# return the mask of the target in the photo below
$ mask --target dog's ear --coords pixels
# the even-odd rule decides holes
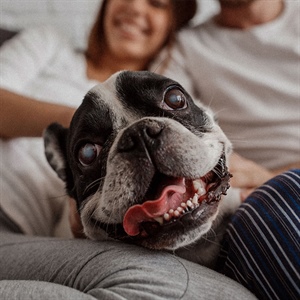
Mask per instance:
[[[44,140],[45,154],[48,161],[50,165],[57,174],[63,181],[67,182],[67,169],[66,144],[68,132],[68,129],[64,127],[57,123],[51,123],[44,131],[43,136]]]

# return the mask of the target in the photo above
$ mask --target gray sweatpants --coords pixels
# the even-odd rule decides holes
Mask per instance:
[[[234,281],[220,274],[199,265],[186,261],[168,253],[152,251],[139,247],[118,242],[94,242],[89,240],[48,238],[26,236],[18,232],[17,227],[12,223],[0,211],[0,300],[54,299],[75,300],[104,299],[200,299],[256,299],[251,293]]]

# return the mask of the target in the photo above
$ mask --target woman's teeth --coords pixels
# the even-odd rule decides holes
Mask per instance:
[[[143,32],[140,27],[134,24],[125,23],[121,23],[120,26],[121,30],[127,33],[128,34],[132,35],[134,36],[139,35]]]

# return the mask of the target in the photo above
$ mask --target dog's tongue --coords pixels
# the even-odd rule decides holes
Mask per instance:
[[[140,233],[140,229],[139,224],[146,221],[153,221],[153,217],[154,218],[164,215],[163,214],[171,209],[175,209],[179,206],[183,199],[183,195],[186,191],[184,183],[184,179],[180,179],[177,185],[170,185],[164,188],[159,198],[155,200],[149,200],[145,202],[141,205],[135,205],[129,208],[126,213],[123,220],[123,227],[126,233],[131,236],[135,236]]]

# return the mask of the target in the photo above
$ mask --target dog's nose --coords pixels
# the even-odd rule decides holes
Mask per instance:
[[[155,120],[151,120],[147,119],[148,120],[142,120],[139,122],[134,124],[125,130],[122,135],[118,143],[118,151],[122,152],[137,151],[144,151],[150,147],[152,148],[155,146],[157,147],[161,143],[160,136],[165,126],[164,124]]]

